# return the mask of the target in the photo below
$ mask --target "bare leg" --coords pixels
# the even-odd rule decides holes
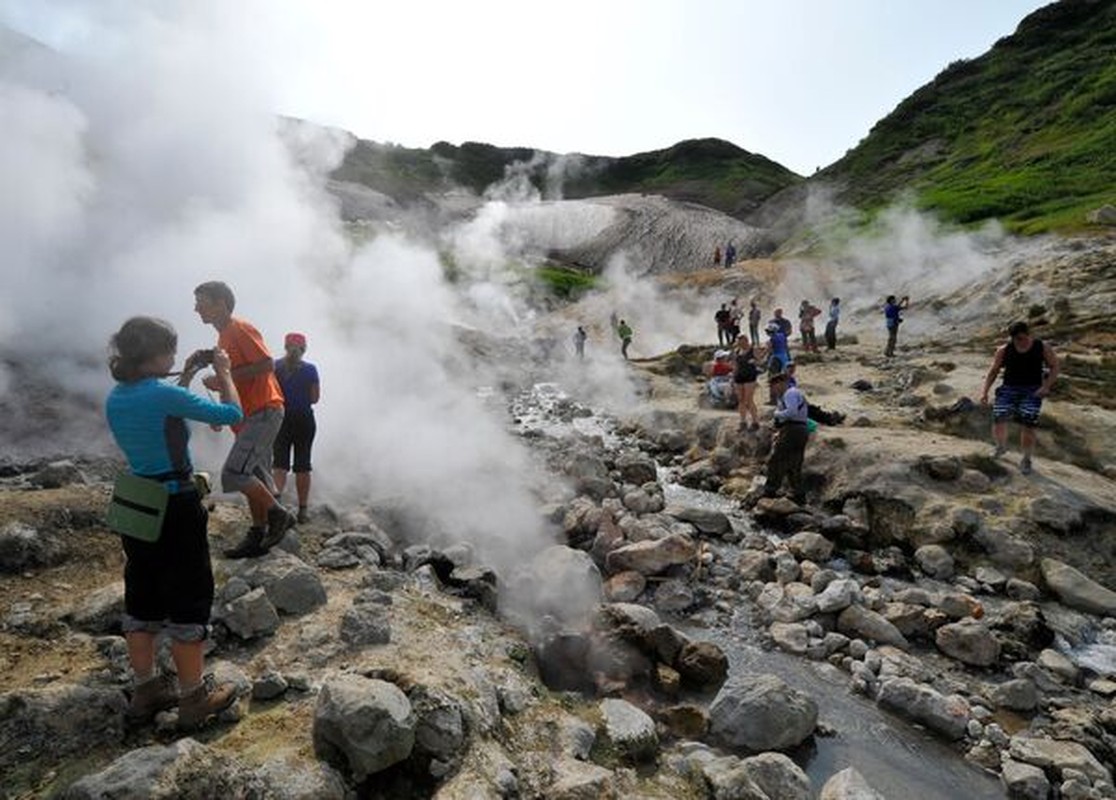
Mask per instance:
[[[257,478],[252,478],[248,485],[241,490],[247,499],[253,523],[257,527],[264,528],[267,524],[267,512],[277,502],[267,486]]]
[[[178,676],[179,685],[184,693],[198,686],[202,681],[204,662],[204,641],[180,641],[174,640],[171,647],[171,651]]]
[[[756,383],[752,382],[743,385],[743,402],[746,407],[747,411],[751,416],[753,424],[758,425],[758,409],[754,399],[756,387]]]
[[[993,438],[998,450],[1006,451],[1007,447],[1007,436],[1008,434],[1006,421],[994,421],[992,428],[992,432]]]
[[[1021,426],[1020,442],[1023,455],[1029,458],[1033,455],[1036,437],[1034,429],[1028,426]],[[1005,442],[1006,440],[1006,430],[1005,432]]]
[[[288,473],[287,471],[279,468],[273,468],[273,478],[276,488],[276,496],[281,495],[285,487]]]
[[[307,507],[311,483],[311,472],[295,472],[295,478],[299,508],[303,508]]]
[[[749,384],[736,384],[738,403],[738,409],[741,426],[745,424],[747,420],[747,388]]]
[[[130,664],[137,682],[142,682],[151,677],[154,673],[155,645],[156,638],[155,634],[142,631],[127,632],[125,637]]]

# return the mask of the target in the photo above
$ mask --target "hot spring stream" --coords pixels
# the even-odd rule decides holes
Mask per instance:
[[[871,700],[851,692],[849,675],[826,662],[816,662],[759,646],[760,637],[749,620],[750,608],[741,606],[726,625],[723,615],[713,612],[684,617],[662,614],[663,619],[695,638],[710,640],[724,649],[730,662],[730,674],[771,673],[812,697],[819,706],[819,722],[833,731],[833,735],[816,736],[791,756],[805,769],[817,791],[833,773],[850,766],[857,768],[874,788],[890,799],[947,800],[979,800],[1005,797],[999,779],[971,764],[942,740],[878,708]],[[570,400],[553,384],[539,384],[519,398],[511,408],[516,430],[529,438],[543,436],[561,441],[579,437],[597,437],[605,449],[623,443],[611,422],[594,414],[570,413]],[[734,502],[713,493],[685,488],[671,481],[669,470],[659,469],[667,504],[718,510],[728,514],[738,532],[750,528],[751,521]],[[740,548],[726,543],[708,543],[722,563],[734,564]]]

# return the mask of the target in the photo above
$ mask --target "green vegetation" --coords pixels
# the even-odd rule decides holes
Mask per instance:
[[[955,62],[886,116],[854,150],[819,174],[819,179],[844,186],[840,200],[869,208],[892,202],[897,192],[914,189],[919,207],[933,210],[948,220],[968,225],[997,216],[1013,231],[1026,233],[1083,228],[1087,211],[1116,200],[1116,40],[1116,4],[1065,1],[1042,8],[1026,18],[1013,35],[1000,40],[990,51],[975,60]]]
[[[662,194],[675,199],[699,203],[740,217],[754,210],[770,195],[803,179],[773,161],[717,139],[684,141],[666,149],[620,158],[581,155],[571,158],[560,189],[566,199],[634,192]],[[399,147],[360,140],[332,176],[337,179],[364,184],[403,203],[412,202],[428,192],[444,192],[461,186],[479,195],[507,177],[509,168],[515,165],[544,197],[560,187],[547,185],[559,158],[556,154],[524,148],[499,148],[488,144],[469,142],[457,146],[444,142],[435,143],[429,150]]]
[[[598,280],[596,276],[568,267],[553,265],[548,265],[535,268],[531,272],[535,279],[555,295],[564,299],[575,300],[587,291],[597,288]]]

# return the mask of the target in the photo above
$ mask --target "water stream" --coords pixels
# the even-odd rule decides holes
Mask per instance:
[[[816,662],[761,647],[759,633],[752,628],[749,609],[741,607],[725,623],[725,616],[712,611],[683,620],[666,620],[693,636],[717,643],[728,655],[731,673],[772,673],[811,696],[819,706],[819,719],[834,735],[817,736],[792,755],[819,789],[832,774],[851,765],[861,772],[871,785],[888,798],[930,800],[980,800],[1005,797],[999,779],[965,761],[957,751],[930,733],[880,709],[872,700],[851,692],[849,676],[827,662]],[[607,448],[622,443],[610,421],[594,416],[578,416],[558,387],[545,384],[513,404],[513,413],[521,432],[533,431],[549,437],[598,436]],[[691,489],[672,483],[670,470],[659,470],[667,504],[723,511],[729,515],[737,532],[749,531],[751,522],[732,501],[713,493]],[[732,564],[740,548],[720,542],[711,546],[720,562]]]

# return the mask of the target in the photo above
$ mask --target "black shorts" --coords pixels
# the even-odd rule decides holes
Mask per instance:
[[[312,412],[304,413],[288,411],[284,417],[283,422],[274,442],[273,465],[276,469],[291,471],[291,452],[293,448],[293,471],[297,473],[311,472],[311,450],[316,431],[316,422]]]
[[[167,623],[177,626],[204,626],[208,624],[214,596],[214,584],[207,535],[208,514],[195,490],[171,495],[159,540],[151,543],[128,537],[121,537],[127,559],[124,570],[126,615],[136,621],[148,623]]]

